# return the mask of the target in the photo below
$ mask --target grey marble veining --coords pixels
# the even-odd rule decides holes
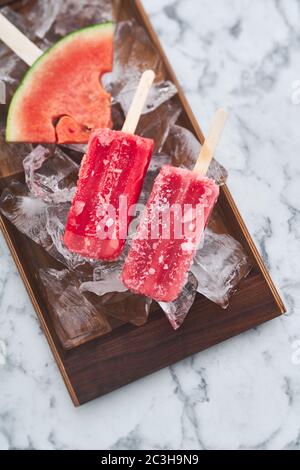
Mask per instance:
[[[216,107],[222,105],[230,110],[231,118],[217,157],[228,169],[230,174],[229,185],[244,218],[287,305],[288,315],[242,335],[78,409],[73,408],[24,288],[4,241],[0,237],[0,448],[41,449],[97,448],[132,449],[300,449],[300,262],[300,157],[300,107],[297,103],[296,82],[300,77],[300,0],[144,0],[145,5],[200,124],[205,132]]]

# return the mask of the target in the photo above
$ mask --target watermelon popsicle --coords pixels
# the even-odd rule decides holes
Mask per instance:
[[[202,148],[199,158],[193,171],[167,166],[163,167],[155,182],[154,186],[124,266],[122,274],[122,279],[126,287],[136,293],[144,295],[160,302],[171,302],[177,299],[185,284],[205,227],[219,195],[219,189],[215,182],[205,176],[209,168],[214,153],[225,125],[227,114],[224,110],[219,110],[216,114],[209,134]]]
[[[94,132],[90,140],[87,152],[82,161],[76,193],[68,216],[64,238],[64,242],[68,249],[88,258],[109,261],[116,260],[121,254],[125,245],[129,224],[131,220],[130,209],[137,203],[151,158],[154,144],[152,140],[134,135],[141,114],[155,77],[154,72],[149,70],[143,74],[125,122],[122,131],[114,131],[107,129],[100,129]]]

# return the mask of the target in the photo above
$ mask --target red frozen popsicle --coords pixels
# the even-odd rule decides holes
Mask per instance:
[[[151,158],[153,149],[153,140],[133,135],[135,131],[148,94],[154,79],[153,71],[147,71],[143,75],[124,125],[122,132],[105,129],[97,130],[91,137],[86,154],[82,161],[77,189],[68,218],[64,238],[64,243],[70,250],[88,258],[106,260],[115,260],[120,256],[125,244],[129,224],[131,219],[128,215],[130,207],[137,203]]]
[[[228,114],[223,110],[218,110],[209,135],[202,148],[200,156],[193,172],[168,166],[163,167],[156,180],[145,211],[124,266],[122,277],[124,284],[132,291],[152,298],[157,301],[166,302],[174,301],[180,294],[185,284],[205,227],[219,195],[219,189],[213,180],[205,177],[225,123]]]

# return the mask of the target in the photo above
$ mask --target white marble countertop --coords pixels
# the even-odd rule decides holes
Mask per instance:
[[[204,132],[216,107],[222,105],[231,110],[231,117],[218,158],[230,171],[229,185],[243,216],[287,305],[289,315],[276,320],[82,407],[75,410],[70,400],[61,377],[4,240],[0,236],[0,449],[72,449],[300,449],[300,262],[300,162],[299,153],[300,139],[299,124],[300,114],[299,93],[293,94],[293,84],[300,79],[300,2],[295,0],[143,0]]]

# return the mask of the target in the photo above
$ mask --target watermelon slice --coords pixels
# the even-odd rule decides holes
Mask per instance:
[[[6,132],[6,142],[61,143],[84,143],[88,142],[90,134],[95,128],[112,127],[111,110],[111,97],[104,89],[101,84],[102,75],[112,70],[114,24],[106,23],[85,28],[67,35],[42,55],[28,71],[13,98],[9,109]]]

